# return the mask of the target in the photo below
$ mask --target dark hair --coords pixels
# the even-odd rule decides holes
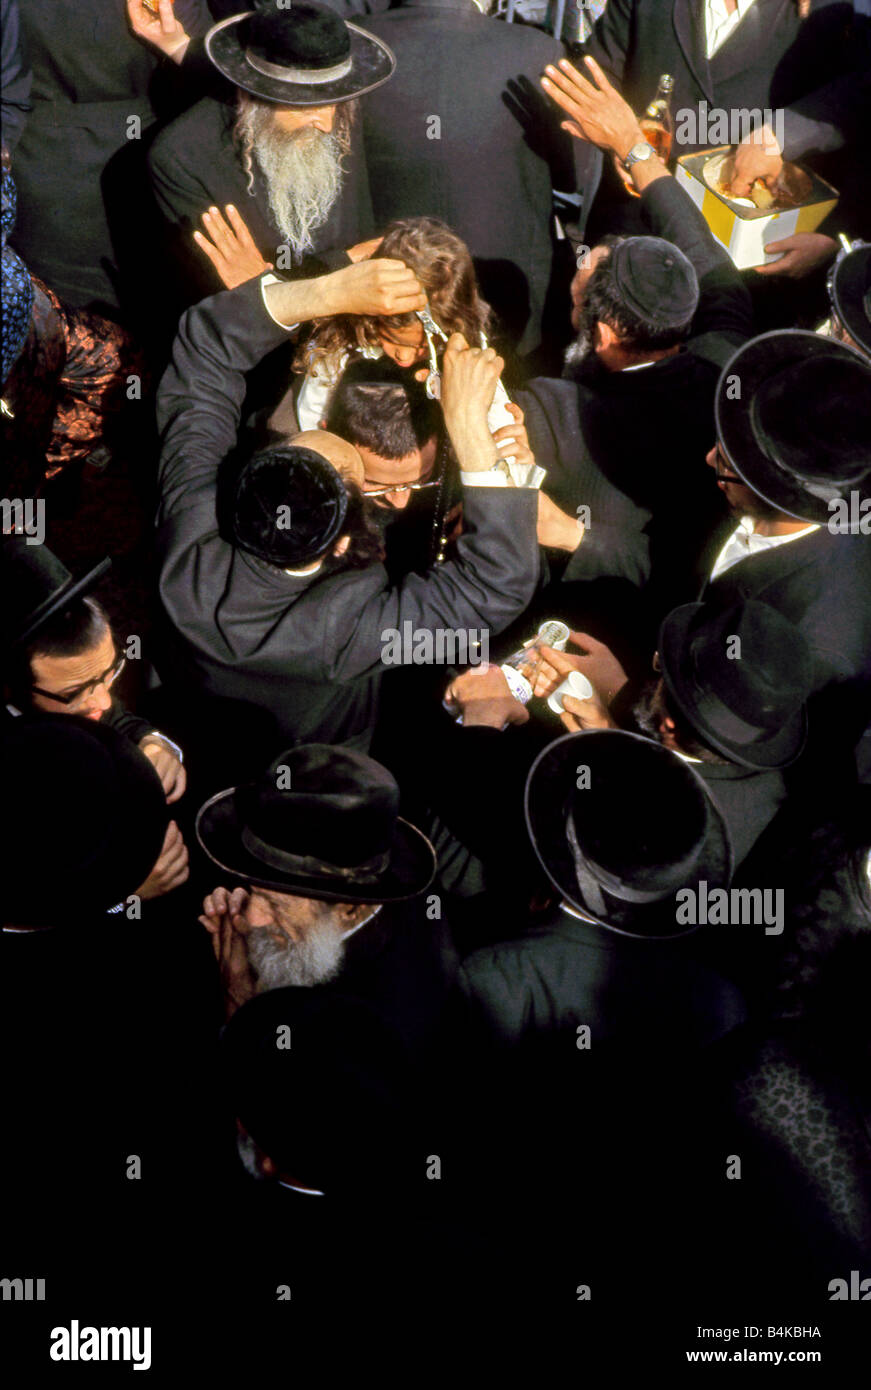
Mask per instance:
[[[633,717],[640,730],[657,741],[662,742],[659,726],[660,720],[663,716],[673,721],[675,742],[683,753],[708,764],[729,765],[730,761],[701,741],[696,731],[683,715],[675,711],[669,703],[666,690],[660,676],[656,675],[646,681],[632,709]]]
[[[29,704],[33,679],[31,665],[34,656],[45,656],[63,658],[81,655],[97,646],[110,628],[108,617],[101,605],[93,597],[88,596],[79,599],[45,623],[29,642],[10,653],[4,664],[4,676],[10,699],[17,705]]]
[[[436,402],[428,398],[422,386],[389,359],[370,361],[364,359],[351,364],[342,375],[331,400],[326,428],[355,445],[361,445],[385,459],[399,460],[420,449],[438,433],[440,426],[440,412]]]
[[[579,334],[588,334],[590,343],[596,322],[605,323],[619,336],[621,348],[630,353],[639,354],[664,350],[678,345],[689,336],[693,315],[682,326],[655,327],[626,305],[617,285],[609,253],[597,264],[586,286],[579,316]],[[623,238],[605,239],[601,244],[608,245],[609,250]]]

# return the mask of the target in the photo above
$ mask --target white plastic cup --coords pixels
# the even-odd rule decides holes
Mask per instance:
[[[570,631],[567,625],[558,620],[547,620],[539,626],[536,645],[547,645],[558,651],[564,651],[570,636]]]
[[[563,699],[567,694],[578,700],[587,700],[593,696],[593,686],[584,674],[574,669],[551,694],[547,700],[548,707],[556,714],[563,713]]]

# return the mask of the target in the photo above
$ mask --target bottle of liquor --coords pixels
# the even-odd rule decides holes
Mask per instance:
[[[656,94],[639,122],[644,137],[663,161],[667,162],[670,156],[674,131],[674,125],[671,109],[674,80],[670,75],[664,74],[660,78]]]

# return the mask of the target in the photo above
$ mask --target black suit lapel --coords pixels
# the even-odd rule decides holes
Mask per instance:
[[[717,82],[720,86],[744,71],[760,52],[772,47],[772,39],[779,29],[782,34],[782,19],[792,17],[798,25],[793,0],[767,0],[757,0],[726,40],[713,59]],[[760,93],[760,100],[764,101],[766,93]],[[787,11],[786,17],[781,15],[785,7]]]
[[[703,0],[674,0],[672,16],[675,34],[688,68],[711,105],[715,100],[712,81],[706,56],[706,49]]]

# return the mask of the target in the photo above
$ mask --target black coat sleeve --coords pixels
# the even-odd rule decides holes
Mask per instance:
[[[113,698],[111,708],[104,713],[101,723],[105,726],[113,728],[116,732],[138,745],[146,734],[157,731],[153,722],[146,719],[127,710],[118,700]]]
[[[214,506],[217,467],[235,445],[246,386],[246,373],[275,348],[288,341],[289,331],[270,318],[263,301],[260,278],[202,301],[183,315],[168,367],[158,388],[157,417],[162,444],[158,477],[160,494],[158,526],[178,512],[206,501]]]
[[[210,572],[225,565],[228,547],[215,528],[218,465],[235,445],[247,371],[289,335],[270,318],[263,304],[259,279],[204,301],[183,315],[170,364],[158,390],[157,412],[161,441],[158,524],[170,538],[163,547],[164,583],[184,584],[187,611],[214,609]],[[523,488],[471,487],[464,490],[464,529],[455,558],[427,574],[411,574],[393,586],[380,565],[347,573],[332,585],[329,602],[313,606],[312,674],[315,678],[349,680],[381,666],[385,630],[441,628],[499,632],[530,603],[538,579],[537,491]],[[261,653],[261,669],[285,670],[292,642],[284,626],[298,627],[299,617],[291,609],[275,625]],[[183,525],[167,526],[189,511]]]

